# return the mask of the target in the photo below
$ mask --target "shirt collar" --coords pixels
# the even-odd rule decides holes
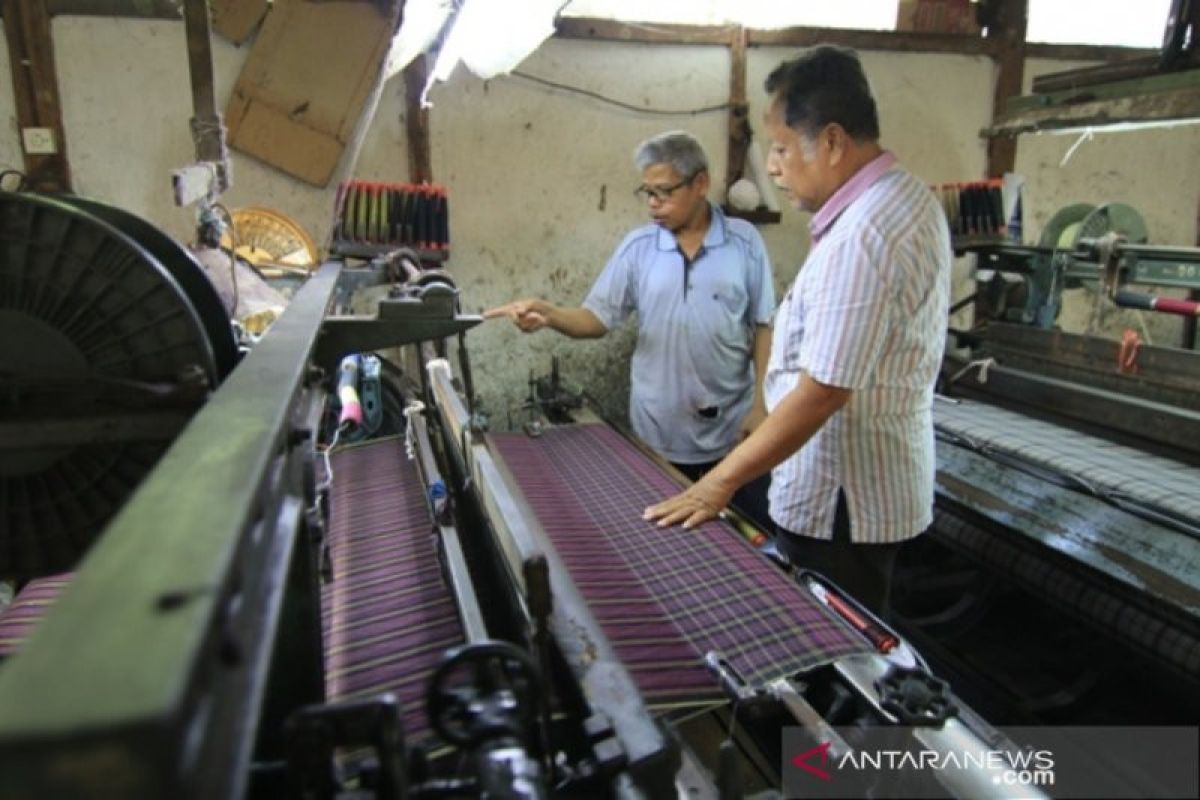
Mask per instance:
[[[814,243],[826,234],[841,213],[859,197],[896,163],[896,156],[887,150],[863,166],[828,199],[811,219],[810,228],[811,237]]]
[[[724,244],[727,237],[727,220],[721,209],[709,201],[710,215],[709,226],[704,238],[702,245],[706,250]],[[660,227],[658,231],[656,242],[659,250],[666,251],[676,251],[679,247],[675,235],[667,229]]]

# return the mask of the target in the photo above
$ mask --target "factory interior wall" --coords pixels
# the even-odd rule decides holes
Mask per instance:
[[[709,150],[715,183],[724,177],[726,112],[658,116],[619,108],[513,76],[483,82],[459,67],[447,83],[433,88],[430,116],[433,176],[450,190],[452,251],[449,267],[461,287],[464,310],[471,313],[515,297],[539,295],[560,303],[578,304],[621,237],[647,215],[631,193],[639,180],[630,158],[637,142],[659,131],[682,127],[696,134]],[[195,160],[188,124],[192,112],[183,24],[178,22],[84,17],[55,17],[53,32],[69,159],[76,191],[136,212],[183,241],[190,240],[194,215],[171,201],[170,172]],[[1021,137],[1016,170],[1027,178],[1026,241],[1032,241],[1053,210],[1068,202],[1122,200],[1141,210],[1157,243],[1192,245],[1196,236],[1197,128],[1103,137],[1082,145],[1064,168],[1058,164],[1074,137]],[[879,103],[883,140],[910,170],[929,183],[976,179],[984,173],[985,145],[978,133],[990,120],[995,68],[986,57],[864,51],[863,61]],[[652,109],[696,109],[728,100],[729,54],[725,47],[648,45],[551,39],[521,65],[521,71]],[[518,421],[531,370],[544,375],[557,354],[567,384],[587,390],[610,416],[623,420],[628,387],[627,364],[633,341],[631,324],[600,341],[572,342],[550,332],[524,336],[504,322],[490,322],[469,334],[477,390],[498,427]],[[317,189],[233,151],[233,187],[220,200],[229,207],[266,206],[295,217],[320,243],[329,233],[336,182]],[[336,174],[369,180],[405,180],[407,173],[403,78],[385,83],[352,174],[346,157]],[[762,226],[780,291],[792,280],[808,249],[807,216],[785,207],[781,224]],[[747,55],[751,126],[761,134],[765,76],[792,48],[752,48]],[[213,36],[217,99],[224,107],[248,50]],[[10,80],[0,80],[0,166],[21,167]],[[970,293],[969,259],[956,263],[954,298]],[[1057,61],[1031,61],[1027,74],[1074,66]],[[1176,343],[1179,335],[1163,332],[1164,343]]]
[[[1197,224],[1200,200],[1200,124],[1136,131],[1098,132],[1080,142],[1082,132],[1053,135],[1029,135],[1019,138],[1015,171],[1026,177],[1024,220],[1026,241],[1032,243],[1056,211],[1073,203],[1103,204],[1117,202],[1133,206],[1145,220],[1152,244],[1192,247],[1197,244]],[[1136,330],[1143,339],[1157,345],[1179,347],[1182,334],[1182,317],[1118,308],[1104,302],[1099,327],[1100,334],[1119,339],[1125,329]],[[1057,323],[1066,331],[1083,334],[1090,326],[1096,292],[1084,287],[1065,290],[1063,310]],[[1030,91],[1032,79],[1037,75],[1083,67],[1091,63],[1030,59],[1025,66],[1025,92]],[[1133,289],[1177,297],[1187,296],[1184,290]]]

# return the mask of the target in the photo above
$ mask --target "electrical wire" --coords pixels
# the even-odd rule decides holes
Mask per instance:
[[[729,109],[732,105],[728,102],[691,109],[661,109],[642,107],[588,90],[554,81],[514,69],[509,75],[550,88],[582,96],[632,112],[660,116],[667,116],[696,115]]]
[[[325,471],[325,479],[317,488],[318,495],[332,486],[333,480],[333,472],[330,457],[331,453],[337,445],[343,429],[347,427],[348,423],[343,423],[336,428],[333,436],[330,442],[324,449],[322,453],[323,463]]]
[[[236,317],[237,309],[239,302],[239,290],[236,272],[237,251],[240,246],[232,215],[228,208],[220,203],[214,203],[212,208],[222,213],[226,219],[231,245],[229,250],[230,264],[230,277],[233,293],[231,315]]]

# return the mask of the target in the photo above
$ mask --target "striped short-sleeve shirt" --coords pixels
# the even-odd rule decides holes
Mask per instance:
[[[770,516],[786,530],[820,539],[830,539],[839,488],[846,494],[853,542],[897,542],[917,535],[931,523],[934,475],[933,386],[944,348],[952,255],[945,215],[929,189],[913,175],[895,165],[894,155],[885,153],[865,167],[826,202],[813,221],[813,247],[778,311],[764,389],[769,410],[795,388],[803,372],[824,384],[852,389],[850,399],[804,446],[773,470],[770,498]]]

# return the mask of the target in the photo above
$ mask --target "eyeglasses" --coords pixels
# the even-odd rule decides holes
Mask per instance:
[[[668,200],[673,193],[684,186],[692,182],[696,176],[692,175],[671,186],[661,187],[642,185],[638,187],[634,190],[634,194],[642,201],[648,201],[652,199],[660,203]]]

